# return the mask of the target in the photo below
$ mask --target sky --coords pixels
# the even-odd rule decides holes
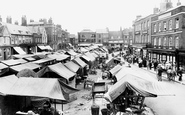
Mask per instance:
[[[119,31],[121,26],[122,29],[132,27],[132,23],[136,18],[137,15],[147,16],[153,13],[153,7],[158,7],[159,8],[161,0],[1,0],[0,15],[5,23],[7,15],[12,17],[12,22],[18,21],[20,25],[22,15],[26,15],[28,22],[31,18],[35,21],[39,21],[39,19],[44,18],[48,19],[51,17],[53,20],[54,24],[60,24],[65,31],[65,29],[72,34],[76,34],[84,29],[89,29],[93,31],[97,29],[102,29],[109,28],[110,31]],[[175,7],[178,0],[171,0]],[[185,0],[179,0],[184,6],[185,4]]]

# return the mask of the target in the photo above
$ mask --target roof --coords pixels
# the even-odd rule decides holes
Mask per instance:
[[[62,90],[62,88],[58,80],[59,79],[51,78],[34,78],[20,77],[7,92],[7,95],[11,95],[24,96],[28,96],[41,97],[45,97],[53,99],[61,100],[65,100]]]
[[[65,63],[64,65],[72,71],[76,73],[79,69],[81,67],[77,64],[76,64],[72,61]]]
[[[41,25],[45,23],[43,22],[31,22],[27,24],[28,26],[35,25]]]
[[[13,69],[13,70],[18,72],[24,69],[28,69],[33,70],[41,67],[39,66],[41,65],[36,64],[29,62],[31,63],[19,64],[21,65],[12,66],[9,68]]]
[[[126,87],[127,87],[135,92],[136,92],[141,95],[147,97],[155,97],[163,95],[169,95],[174,96],[174,94],[169,90],[171,89],[164,84],[160,84],[159,82],[150,81],[143,79],[140,77],[131,74],[127,74],[122,77],[124,78],[122,78],[112,86],[104,96],[106,99],[112,102],[114,100],[125,91]]]
[[[75,51],[71,49],[67,51],[70,55],[76,56],[77,54],[78,53],[74,52]]]
[[[10,75],[8,76],[0,77],[0,95],[6,95],[6,93],[13,85],[17,80],[19,78],[14,75]]]
[[[94,55],[89,52],[86,52],[85,55],[90,58],[91,61],[95,61],[97,59],[93,56]]]
[[[108,33],[107,29],[98,29],[97,28],[96,33],[107,33],[108,35]]]
[[[27,61],[23,59],[18,59],[14,60],[12,60],[14,59],[8,60],[0,61],[3,63],[9,66],[17,65],[20,64],[27,63]]]
[[[88,29],[84,29],[80,32],[94,32],[92,30]]]
[[[25,26],[16,25],[7,23],[0,22],[3,24],[1,25],[5,25],[10,33],[11,34],[25,35],[32,35],[32,32]]]
[[[77,74],[73,72],[67,68],[61,63],[56,63],[58,64],[55,64],[48,66],[48,68],[62,77],[63,77],[68,80],[76,75]]]
[[[87,64],[78,57],[79,58],[75,58],[74,61],[79,64],[83,69]]]

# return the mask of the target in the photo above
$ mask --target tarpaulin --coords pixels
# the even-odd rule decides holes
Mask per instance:
[[[46,97],[48,98],[60,100],[65,100],[60,84],[58,80],[59,79],[51,78],[32,78],[22,77],[18,79],[13,85],[6,93],[8,95],[26,96],[42,97]]]
[[[10,67],[11,69],[18,72],[24,69],[28,69],[33,70],[40,68],[41,66],[37,64],[33,63],[29,62],[31,63],[27,63],[13,66]]]
[[[163,84],[158,83],[160,82],[149,81],[145,79],[143,79],[137,76],[131,74],[127,74],[124,76],[117,82],[111,87],[110,88],[107,93],[106,93],[104,97],[108,100],[112,102],[114,100],[119,96],[125,91],[126,87],[130,87],[129,88],[143,96],[147,97],[151,97],[164,96],[173,96],[176,94],[171,93],[170,89]]]
[[[75,58],[74,61],[77,63],[83,68],[88,65],[78,57],[79,58]]]
[[[26,54],[26,52],[24,52],[22,48],[18,47],[13,47],[14,50],[19,54]]]
[[[64,65],[72,71],[76,73],[79,69],[80,67],[80,66],[76,64],[72,61],[65,63]]]
[[[122,68],[123,67],[119,64],[118,63],[115,67],[110,70],[110,72],[113,76],[117,74]]]
[[[8,76],[0,77],[0,95],[6,95],[6,93],[9,89],[10,91],[10,89],[14,84],[16,82],[18,78],[19,77],[17,77],[14,75],[10,75]]]
[[[27,63],[27,61],[23,59],[18,59],[14,60],[12,60],[14,59],[8,60],[0,61],[3,63],[9,66],[17,65],[20,64]]]

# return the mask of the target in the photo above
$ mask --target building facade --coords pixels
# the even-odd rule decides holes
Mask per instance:
[[[89,29],[85,29],[80,32],[78,32],[78,41],[79,45],[88,44],[92,44],[96,43],[96,32],[92,31]]]
[[[108,44],[109,38],[109,33],[108,29],[97,29],[96,32],[96,42],[94,43],[99,44],[101,44],[105,46],[109,45]]]
[[[151,22],[151,42],[152,44],[150,48],[147,48],[150,54],[149,56],[151,60],[152,59],[158,60],[161,62],[170,62],[174,63],[175,62],[177,63],[177,67],[185,65],[185,52],[184,54],[185,46],[185,6],[181,5],[171,9],[164,12],[162,12],[157,15],[152,17]]]

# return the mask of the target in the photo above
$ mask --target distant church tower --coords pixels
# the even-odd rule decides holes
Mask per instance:
[[[163,12],[167,10],[172,8],[173,7],[172,4],[171,0],[162,0],[160,4],[160,11]]]

